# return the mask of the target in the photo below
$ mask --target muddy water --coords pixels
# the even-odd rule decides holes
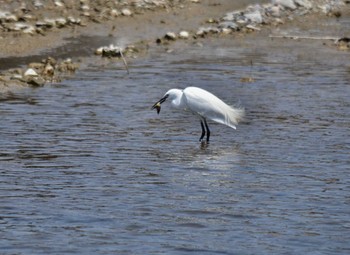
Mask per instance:
[[[321,46],[319,54],[310,53],[311,46],[301,42],[302,48],[296,49],[296,43],[268,41],[272,48],[258,47],[262,41],[238,44],[223,40],[176,48],[171,53],[151,52],[149,57],[130,64],[131,73],[128,77],[120,62],[106,62],[105,67],[90,65],[71,80],[41,88],[15,92],[0,103],[1,128],[0,177],[0,225],[1,229],[0,250],[2,254],[349,254],[350,214],[350,144],[349,135],[350,103],[349,70],[343,62],[344,54]],[[197,86],[213,92],[227,102],[244,106],[247,112],[246,120],[235,131],[227,127],[209,122],[213,135],[209,145],[201,145],[198,141],[201,131],[199,121],[192,116],[173,110],[165,103],[159,116],[149,108],[171,87],[183,88],[190,85]],[[240,79],[249,76],[253,77],[255,82],[243,83]]]

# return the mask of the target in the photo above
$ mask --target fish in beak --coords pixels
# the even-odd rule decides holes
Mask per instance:
[[[157,111],[157,113],[158,115],[161,109],[161,104],[167,99],[168,95],[165,95],[165,96],[153,105],[151,109],[153,109],[151,110],[156,109]]]
[[[160,102],[158,102],[154,105],[153,105],[152,109],[156,109],[157,111],[157,113],[158,115],[161,109],[161,105]]]

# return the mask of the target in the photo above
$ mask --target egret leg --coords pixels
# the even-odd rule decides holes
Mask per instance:
[[[202,140],[204,137],[206,132],[205,131],[204,125],[202,119],[201,121],[200,124],[201,122],[202,133],[200,138],[199,141],[203,141]]]
[[[210,134],[210,132],[206,119],[204,119],[204,122],[206,130],[207,138],[207,142],[209,142]]]

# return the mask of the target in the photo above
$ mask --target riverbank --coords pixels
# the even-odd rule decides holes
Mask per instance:
[[[165,51],[171,51],[171,45],[180,40],[187,44],[192,44],[204,38],[226,37],[230,40],[237,37],[255,40],[262,36],[280,39],[307,39],[311,43],[321,44],[335,51],[349,51],[347,22],[349,15],[349,1],[308,1],[296,0],[285,1],[281,0],[267,1],[263,4],[257,4],[258,1],[234,1],[226,0],[215,3],[207,0],[149,1],[124,1],[123,3],[106,1],[57,1],[50,3],[35,1],[32,5],[17,1],[5,1],[0,10],[1,27],[0,38],[1,56],[0,92],[23,86],[42,86],[48,82],[58,82],[68,75],[73,74],[77,69],[87,65],[91,62],[98,62],[102,57],[93,55],[98,47],[112,45],[123,50],[128,62],[143,56],[152,48],[163,47]],[[319,26],[321,20],[326,20],[323,25]]]

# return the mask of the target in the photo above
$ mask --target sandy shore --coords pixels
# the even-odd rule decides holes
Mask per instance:
[[[208,0],[146,1],[108,1],[104,0],[96,1],[56,1],[48,3],[34,0],[31,4],[21,1],[1,1],[0,16],[0,45],[1,51],[0,72],[0,91],[5,91],[10,88],[24,86],[40,86],[50,81],[55,82],[60,80],[61,73],[67,72],[74,72],[78,67],[77,60],[82,67],[94,58],[102,58],[93,54],[97,47],[112,44],[124,47],[131,45],[137,45],[137,54],[132,54],[133,59],[139,57],[151,47],[158,47],[157,40],[168,47],[170,40],[162,40],[167,32],[177,33],[183,30],[189,33],[189,37],[186,43],[191,43],[195,40],[211,37],[222,37],[233,38],[238,36],[247,40],[256,40],[260,37],[272,36],[277,40],[281,37],[287,39],[309,39],[309,43],[319,46],[320,42],[332,50],[348,52],[348,42],[338,48],[333,44],[337,39],[350,37],[349,30],[346,25],[349,18],[349,1],[340,2],[339,6],[332,5],[332,1],[301,1],[306,4],[311,3],[312,7],[296,5],[299,1],[294,1],[295,7],[283,6],[278,10],[283,13],[267,13],[267,10],[275,11],[274,6],[281,6],[275,3],[284,1],[263,1],[271,6],[263,11],[272,22],[258,21],[245,27],[239,27],[238,31],[226,30],[221,25],[227,13],[239,10],[246,10],[248,5],[254,6],[258,3],[263,6],[262,1],[244,1],[221,0],[216,2]],[[21,78],[29,66],[41,73],[45,73],[42,81],[30,80]],[[246,15],[251,19],[255,19],[254,13],[254,9]],[[325,25],[320,26],[320,20],[326,20]],[[203,29],[209,27],[213,29],[208,32]],[[279,43],[286,43],[281,39]],[[282,3],[287,4],[293,0]],[[200,34],[201,27],[204,32]],[[66,58],[71,58],[67,63]]]

